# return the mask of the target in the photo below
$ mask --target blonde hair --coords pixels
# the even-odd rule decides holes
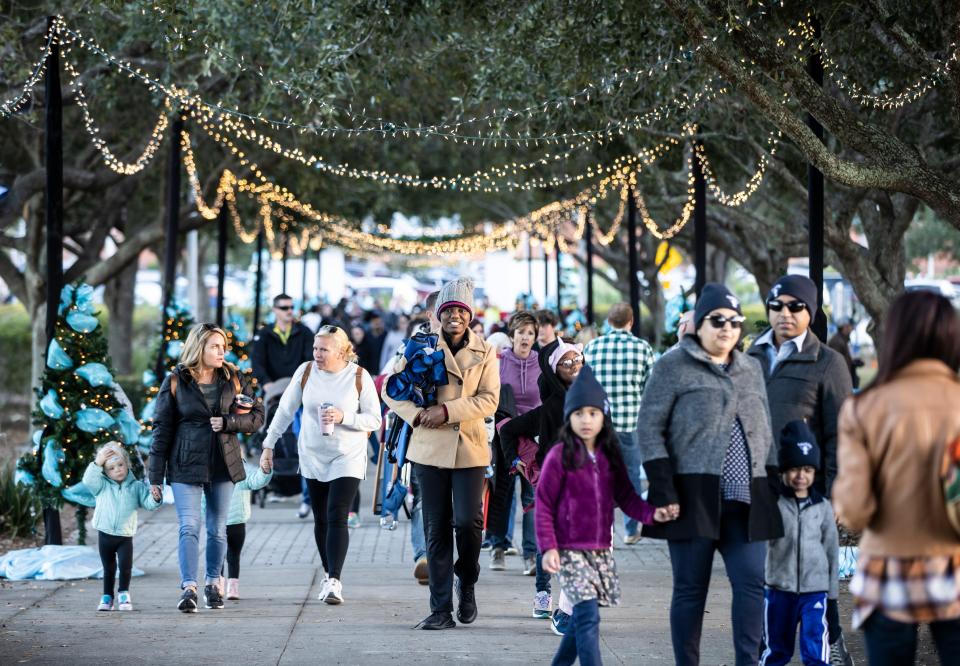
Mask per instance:
[[[103,450],[108,449],[114,452],[118,456],[122,458],[128,469],[132,469],[131,460],[129,454],[123,446],[119,442],[111,441],[104,444],[97,449],[96,455],[99,455]],[[109,461],[110,457],[106,460]]]
[[[314,338],[327,337],[333,338],[341,352],[344,359],[348,362],[357,362],[358,357],[354,350],[353,345],[346,333],[342,328],[331,325],[324,325],[319,328]]]
[[[183,347],[180,358],[180,362],[190,373],[195,380],[199,381],[201,370],[203,366],[203,352],[207,342],[212,335],[217,334],[221,335],[224,341],[225,351],[228,339],[226,332],[216,325],[207,323],[200,323],[191,328]],[[222,369],[229,380],[232,366],[224,361]]]

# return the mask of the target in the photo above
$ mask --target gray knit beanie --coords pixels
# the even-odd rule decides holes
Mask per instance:
[[[436,304],[436,315],[438,318],[443,310],[452,307],[460,307],[469,311],[471,320],[474,315],[474,283],[472,278],[466,277],[460,277],[443,285],[439,292]]]

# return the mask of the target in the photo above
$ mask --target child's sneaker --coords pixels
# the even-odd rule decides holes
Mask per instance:
[[[226,593],[226,599],[231,600],[240,600],[239,591],[239,579],[235,578],[230,578],[227,580]]]
[[[559,607],[553,613],[551,624],[551,629],[553,633],[559,636],[564,636],[568,628],[571,618],[571,616],[562,611]]]
[[[123,591],[118,593],[118,611],[131,611],[133,610],[131,598],[129,591]]]
[[[100,602],[97,609],[99,611],[113,611],[113,600],[112,596],[104,594],[101,598]]]
[[[348,528],[352,529],[359,528],[361,524],[360,518],[358,514],[354,512],[349,512],[348,515],[347,524]]]
[[[542,619],[551,619],[552,598],[549,592],[543,591],[536,592],[533,608],[532,615],[533,618]]]

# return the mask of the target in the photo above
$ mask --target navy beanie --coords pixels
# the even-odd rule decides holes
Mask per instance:
[[[767,297],[767,301],[775,299],[782,295],[788,295],[806,304],[812,319],[816,314],[818,307],[817,289],[815,284],[809,277],[801,275],[787,275],[779,279],[772,287]]]
[[[740,300],[723,284],[710,282],[705,284],[696,302],[694,313],[694,321],[695,329],[699,329],[705,317],[714,310],[723,308],[736,310],[737,314],[742,315]]]
[[[608,415],[610,414],[610,407],[607,393],[598,381],[589,365],[585,364],[566,393],[564,404],[564,420],[569,419],[570,414],[580,408],[590,406],[598,408]]]
[[[820,469],[820,451],[814,434],[806,423],[801,420],[794,420],[785,425],[780,435],[779,456],[779,463],[780,471],[785,471],[792,468],[808,466]]]

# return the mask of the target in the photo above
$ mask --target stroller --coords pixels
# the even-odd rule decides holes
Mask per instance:
[[[298,439],[294,424],[290,425],[275,444],[273,466],[273,476],[267,487],[253,492],[252,501],[263,509],[268,492],[281,497],[286,497],[301,494],[301,485],[299,473]],[[290,377],[276,381],[269,392],[264,395],[265,417],[264,424],[260,430],[249,438],[248,453],[252,459],[258,459],[262,451],[262,444],[266,436],[269,426],[276,414],[282,394],[290,381]]]

